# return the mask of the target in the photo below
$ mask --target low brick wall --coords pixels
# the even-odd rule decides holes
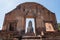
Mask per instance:
[[[20,38],[18,32],[12,32],[0,31],[0,38],[4,40],[60,40],[60,31],[56,32],[45,32],[44,35],[39,37],[40,36],[29,36],[31,37],[27,36],[28,37],[24,36],[26,37],[22,36]]]

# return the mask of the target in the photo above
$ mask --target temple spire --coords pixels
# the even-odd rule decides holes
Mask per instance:
[[[28,30],[26,31],[29,33],[33,32],[32,21],[29,21],[28,25],[28,29],[27,27]]]

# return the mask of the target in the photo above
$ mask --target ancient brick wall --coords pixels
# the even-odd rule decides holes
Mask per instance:
[[[48,32],[45,30],[47,30],[46,26],[49,27],[47,26],[51,26],[54,30],[54,32],[56,32],[58,28],[57,26],[57,22],[55,14],[53,13],[43,6],[37,3],[31,2],[25,2],[27,3],[23,3],[19,5],[14,9],[10,12],[5,15],[5,17],[2,30],[8,31],[12,31],[8,29],[12,27],[11,26],[10,23],[14,23],[14,25],[12,25],[14,30],[14,31],[11,32],[18,31],[20,33],[17,35],[25,35],[26,22],[26,18],[34,18],[35,22],[35,29],[36,33],[32,35],[38,36],[39,35],[41,35],[42,30],[44,32]],[[44,40],[44,39],[43,37],[42,39],[38,39],[39,40]],[[49,25],[46,25],[44,24],[47,23]],[[37,39],[31,39],[32,40],[37,40]],[[50,32],[53,32],[51,30],[50,28]],[[46,39],[45,37],[46,40],[50,40],[51,39]],[[24,40],[23,38],[22,40]],[[27,40],[26,38],[25,40]],[[49,29],[49,28],[48,27],[48,29]],[[37,35],[35,35],[35,34],[36,34]],[[50,37],[51,37],[51,36],[50,35]],[[14,38],[14,40],[15,40],[15,39]],[[54,38],[54,40],[55,40],[55,39]],[[30,40],[30,39],[29,39],[29,40]]]

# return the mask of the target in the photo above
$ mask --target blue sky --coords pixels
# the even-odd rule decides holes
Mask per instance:
[[[60,0],[0,0],[0,28],[1,30],[4,20],[4,18],[5,14],[9,12],[15,8],[16,8],[16,6],[22,3],[27,2],[36,2],[44,6],[51,11],[56,14],[57,22],[60,23]]]

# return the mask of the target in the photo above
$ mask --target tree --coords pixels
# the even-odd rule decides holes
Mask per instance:
[[[60,31],[60,23],[58,23],[58,28]]]

